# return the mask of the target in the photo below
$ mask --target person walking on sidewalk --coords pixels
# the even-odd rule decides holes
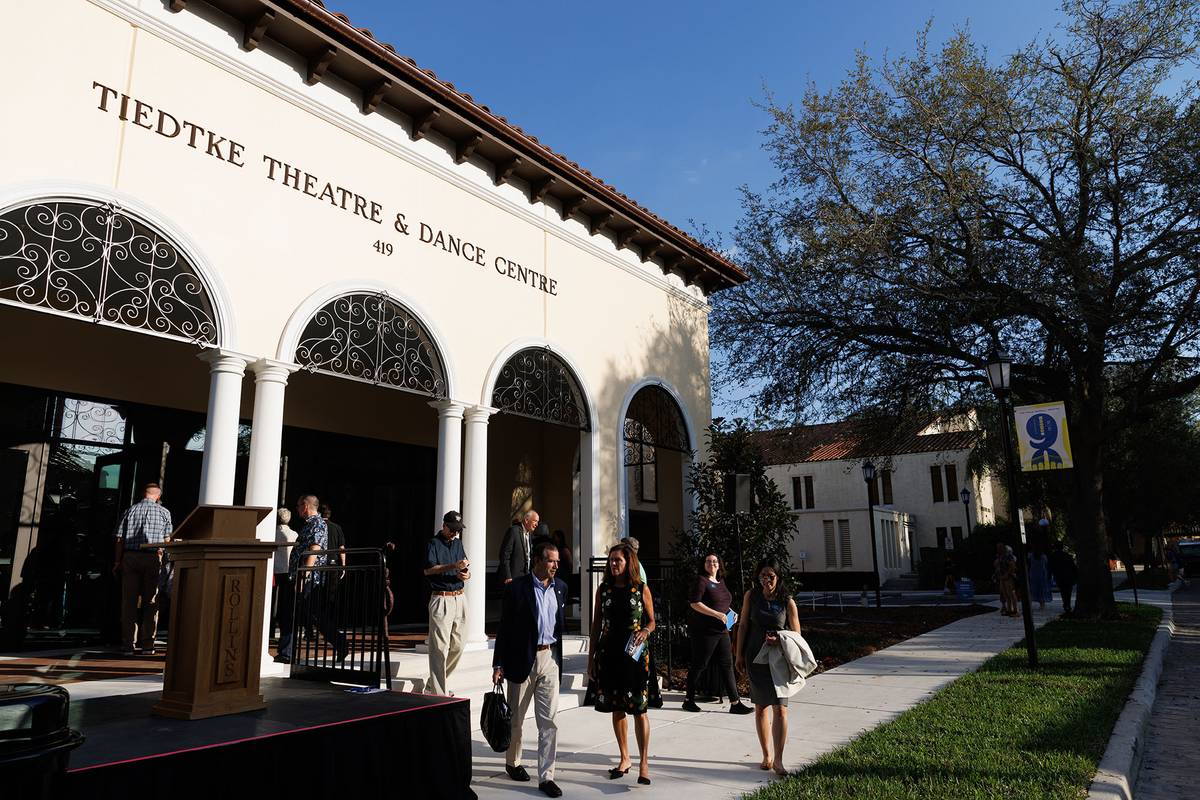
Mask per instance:
[[[1049,568],[1062,597],[1064,614],[1070,615],[1072,611],[1072,593],[1078,574],[1078,569],[1073,556],[1066,551],[1062,541],[1056,541],[1052,553],[1049,558]]]
[[[1001,542],[996,542],[996,558],[994,562],[993,580],[997,583],[1002,604],[1000,613],[1004,616],[1018,617],[1015,577],[1016,567],[1016,558],[1011,547]]]
[[[648,684],[650,679],[648,638],[655,628],[653,601],[646,584],[639,580],[637,556],[628,544],[620,543],[610,549],[604,578],[596,594],[588,660],[588,675],[596,681],[597,691],[594,707],[596,711],[611,714],[620,755],[619,765],[608,772],[610,780],[624,777],[631,765],[627,737],[628,727],[627,716],[634,716],[636,738],[639,750],[639,784],[650,785],[648,762],[650,729],[646,712],[649,705]]]
[[[756,719],[756,727],[762,754],[760,769],[773,769],[777,775],[786,775],[787,771],[783,764],[783,752],[787,737],[787,697],[779,697],[768,664],[754,664],[761,648],[779,646],[778,632],[785,629],[799,634],[800,628],[797,606],[783,584],[783,573],[776,559],[766,558],[757,565],[754,573],[756,586],[744,594],[737,643],[737,670],[744,673],[748,671]],[[772,742],[774,746],[774,756],[768,748]]]
[[[532,700],[538,732],[538,763],[539,789],[550,797],[560,797],[563,793],[554,781],[557,734],[556,719],[562,658],[562,638],[565,627],[566,583],[557,577],[561,554],[552,542],[542,541],[533,545],[531,574],[515,579],[504,587],[500,625],[496,636],[493,660],[493,683],[499,685],[504,679],[508,680],[508,700],[512,715],[511,737],[504,768],[513,781],[529,781],[530,777],[521,763],[523,722]]]
[[[126,655],[142,654],[153,655],[157,622],[159,581],[163,550],[146,545],[160,545],[168,540],[173,530],[172,518],[168,510],[160,504],[162,492],[158,484],[150,483],[144,487],[142,500],[128,509],[122,517],[115,532],[114,574],[120,574],[122,591],[121,624],[122,647]]]
[[[701,710],[695,702],[697,679],[715,657],[725,685],[725,691],[731,702],[729,712],[735,714],[749,714],[754,710],[741,702],[737,689],[729,631],[729,619],[732,596],[723,581],[724,567],[719,555],[710,551],[701,560],[699,572],[689,596],[688,632],[691,645],[691,661],[688,673],[686,698],[682,706],[683,711],[697,712]]]
[[[425,687],[427,693],[453,696],[448,687],[448,680],[459,662],[463,648],[463,639],[466,623],[465,581],[470,578],[469,565],[461,538],[464,527],[462,515],[457,511],[449,511],[444,515],[442,528],[430,541],[427,547],[424,573],[430,584],[428,648],[430,675]]]

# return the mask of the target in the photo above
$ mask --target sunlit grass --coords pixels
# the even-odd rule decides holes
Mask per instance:
[[[998,800],[1084,797],[1116,720],[1139,673],[1143,657],[1162,613],[1158,608],[1122,605],[1117,621],[1053,621],[1038,631],[1040,667],[1035,673],[1027,670],[1024,642],[990,659],[979,671],[965,675],[927,701],[822,758],[792,776],[746,796],[755,800],[868,798],[926,800]],[[799,716],[791,725],[804,725]]]

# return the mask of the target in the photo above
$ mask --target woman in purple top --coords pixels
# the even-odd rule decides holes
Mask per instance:
[[[715,656],[725,685],[725,691],[731,702],[729,712],[736,714],[749,714],[754,710],[740,701],[733,669],[733,659],[727,620],[733,596],[723,582],[724,568],[720,556],[710,551],[701,560],[699,573],[689,596],[689,634],[692,650],[692,658],[688,674],[687,695],[682,707],[684,711],[697,712],[701,710],[694,701],[697,678]]]

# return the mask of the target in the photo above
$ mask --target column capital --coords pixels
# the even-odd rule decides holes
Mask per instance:
[[[438,412],[439,417],[452,418],[462,418],[465,410],[469,407],[469,404],[448,399],[431,401],[427,404]]]
[[[467,407],[464,413],[466,423],[487,423],[489,418],[501,409],[488,406],[480,405]]]
[[[229,373],[244,377],[246,366],[252,360],[246,356],[236,352],[219,348],[207,348],[196,356],[209,364],[211,373]]]
[[[283,362],[265,358],[261,358],[250,364],[250,368],[255,374],[255,383],[277,383],[286,385],[289,376],[302,368],[298,364]]]

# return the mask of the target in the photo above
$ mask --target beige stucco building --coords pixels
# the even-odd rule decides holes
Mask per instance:
[[[917,571],[922,549],[947,551],[962,543],[976,524],[996,522],[996,485],[990,473],[973,474],[968,461],[981,436],[973,416],[907,427],[882,435],[853,421],[787,428],[756,434],[768,465],[767,472],[791,504],[795,530],[790,553],[797,570],[825,573],[869,573],[873,572],[870,513],[874,515],[875,549],[882,583]],[[862,464],[869,460],[875,467],[874,487],[865,481]]]
[[[18,0],[5,4],[0,40],[14,70],[2,89],[7,120],[0,132],[0,394],[5,416],[1,591],[20,581],[26,557],[39,543],[71,562],[65,592],[68,615],[88,616],[72,603],[100,593],[112,521],[146,480],[161,481],[177,521],[197,503],[292,504],[300,491],[328,498],[352,545],[395,545],[404,574],[393,575],[401,617],[417,622],[423,613],[418,557],[445,509],[463,509],[469,558],[494,565],[501,535],[514,513],[532,506],[567,537],[580,565],[628,531],[630,502],[625,463],[652,462],[655,487],[632,498],[651,553],[684,523],[688,509],[681,477],[709,417],[708,295],[745,278],[734,266],[527,134],[316,3],[303,0]],[[483,639],[485,587],[477,580],[468,590],[474,640]]]

